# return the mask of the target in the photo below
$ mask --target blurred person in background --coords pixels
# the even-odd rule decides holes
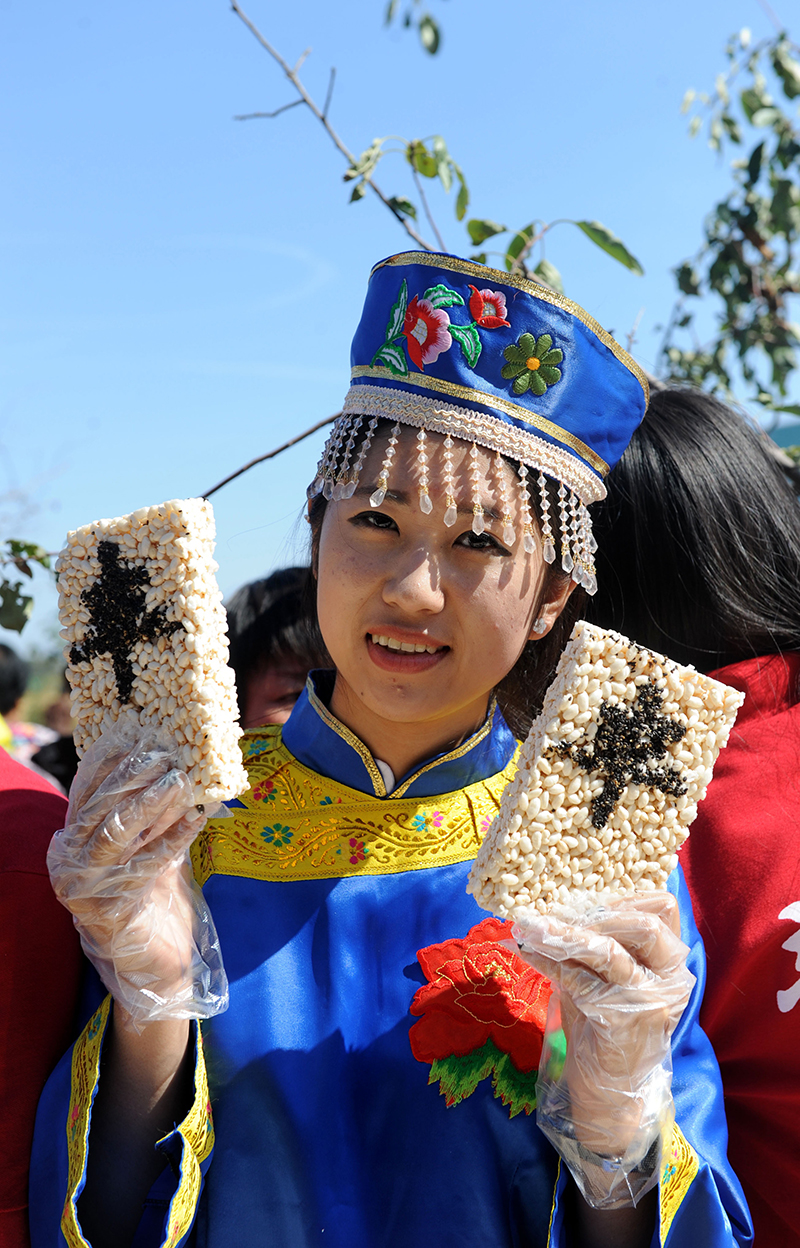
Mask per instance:
[[[40,774],[50,781],[52,777],[33,760],[33,755],[43,747],[57,740],[58,733],[52,728],[22,719],[22,700],[28,686],[30,671],[29,664],[10,647],[0,643],[0,743],[16,760]]]
[[[229,662],[235,673],[241,725],[245,729],[264,725],[285,723],[304,687],[309,671],[329,663],[316,621],[314,584],[309,567],[288,567],[242,586],[227,604],[230,656]]]
[[[70,707],[70,687],[64,670],[61,677],[61,691],[58,696],[46,709],[44,713],[46,727],[55,734],[54,739],[42,746],[31,758],[31,762],[38,768],[54,777],[65,793],[68,793],[79,762],[73,734],[74,728]]]
[[[587,607],[588,618],[745,692],[745,701],[680,857],[707,952],[708,977],[700,1018],[720,1061],[730,1136],[729,1157],[745,1191],[753,1215],[757,1248],[800,1247],[800,931],[800,506],[766,439],[741,416],[706,393],[665,387],[653,393],[647,415],[608,481],[608,498],[595,508],[599,592]]]

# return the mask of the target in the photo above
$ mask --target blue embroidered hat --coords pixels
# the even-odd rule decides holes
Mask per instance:
[[[478,487],[477,444],[519,463],[524,549],[535,550],[527,470],[538,473],[544,559],[556,559],[545,477],[559,482],[558,503],[562,568],[593,593],[596,587],[592,555],[594,546],[587,506],[605,496],[604,478],[621,456],[646,410],[649,392],[645,374],[604,329],[578,305],[536,282],[449,255],[416,251],[388,257],[372,270],[362,317],[351,346],[351,389],[325,448],[311,492],[335,498],[351,497],[379,418],[395,421],[372,505],[382,504],[402,424],[416,427],[419,459],[419,500],[422,511],[430,512],[426,433],[444,434],[445,524],[455,523],[456,512],[451,461],[454,436],[473,444],[473,529],[483,532],[483,511]],[[517,540],[509,514],[504,515],[504,541]],[[500,484],[500,501],[509,509]]]

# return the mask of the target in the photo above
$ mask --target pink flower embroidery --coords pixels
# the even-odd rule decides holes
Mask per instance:
[[[365,860],[366,853],[364,841],[360,841],[356,838],[350,838],[349,844],[351,851],[351,855],[349,860],[352,865],[357,865],[358,862]]]
[[[431,819],[432,824],[436,827],[440,827],[443,821],[444,816],[441,812],[435,811],[432,816]]]
[[[511,325],[507,318],[507,312],[505,296],[500,292],[489,289],[478,290],[470,283],[470,288],[473,292],[469,302],[469,310],[478,326],[491,329]]]
[[[424,365],[434,362],[441,353],[449,349],[452,344],[452,337],[449,331],[450,320],[446,310],[434,308],[431,301],[414,296],[409,304],[404,318],[403,331],[407,341],[409,355],[420,370],[424,372]]]

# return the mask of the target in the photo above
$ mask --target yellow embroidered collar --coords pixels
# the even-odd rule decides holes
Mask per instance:
[[[228,805],[234,818],[211,819],[191,850],[196,877],[202,885],[213,873],[273,881],[341,878],[356,875],[378,875],[423,869],[472,860],[499,805],[502,793],[516,770],[517,751],[503,771],[455,792],[433,797],[376,798],[316,773],[297,761],[282,742],[280,727],[261,728],[242,737],[242,748],[251,786],[242,798]]]

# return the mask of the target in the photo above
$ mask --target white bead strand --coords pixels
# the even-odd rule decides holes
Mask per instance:
[[[393,426],[385,456],[381,466],[381,471],[378,481],[378,488],[374,491],[369,500],[372,507],[377,507],[381,506],[385,498],[388,488],[389,473],[392,466],[392,461],[396,454],[396,449],[399,439],[400,423],[396,422]]]
[[[425,514],[430,514],[433,506],[429,492],[428,460],[426,434],[425,429],[420,429],[417,435],[417,456],[419,471],[419,502],[420,510]]]

